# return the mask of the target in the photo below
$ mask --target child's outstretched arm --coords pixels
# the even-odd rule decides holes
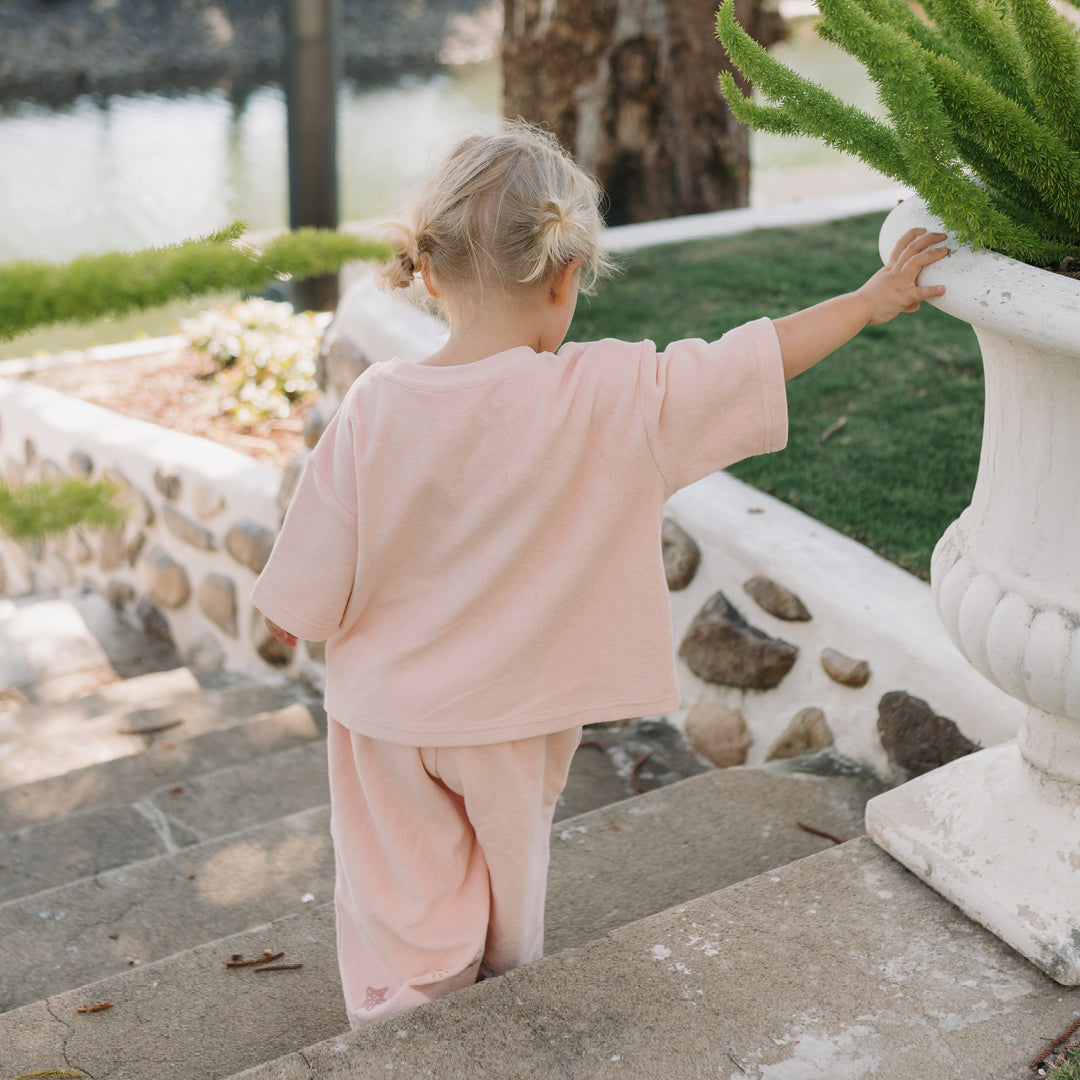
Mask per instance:
[[[920,287],[915,282],[922,269],[946,256],[949,250],[939,246],[945,238],[944,233],[929,233],[922,229],[911,229],[898,241],[887,263],[857,290],[773,321],[781,346],[785,378],[790,379],[811,367],[855,336],[867,325],[888,322],[900,313],[916,311],[921,301],[945,294],[945,286]]]

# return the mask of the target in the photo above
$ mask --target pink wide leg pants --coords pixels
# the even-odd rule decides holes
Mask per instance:
[[[557,797],[565,785],[570,763],[580,740],[581,728],[512,742],[456,748],[415,748],[367,738],[330,720],[328,746],[336,872],[335,896],[339,963],[349,1021],[353,1028],[385,1018],[475,982],[482,963],[485,975],[501,974],[541,956],[550,831]]]

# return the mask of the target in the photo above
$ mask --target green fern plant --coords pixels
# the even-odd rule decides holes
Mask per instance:
[[[70,476],[57,479],[22,485],[12,489],[0,482],[0,532],[18,542],[31,542],[62,534],[78,525],[94,528],[120,528],[127,517],[127,510],[120,501],[120,492],[117,486],[106,481],[88,481]]]
[[[722,90],[738,119],[752,128],[785,135],[808,135],[858,157],[877,170],[914,189],[955,239],[1037,265],[1057,264],[1071,256],[1080,259],[1080,30],[1046,0],[923,0],[924,18],[905,0],[819,0],[818,33],[864,64],[889,117],[885,122],[873,118],[783,65],[751,39],[735,20],[734,0],[725,0],[717,15],[717,34],[736,69],[760,91],[761,104],[743,92],[730,72],[720,74]]]
[[[383,244],[331,230],[303,229],[276,237],[261,251],[240,242],[245,226],[239,221],[216,233],[163,248],[85,256],[63,265],[23,260],[0,265],[0,341],[41,325],[73,320],[85,322],[106,316],[159,306],[176,297],[188,298],[231,290],[254,291],[281,277],[300,279],[329,275],[348,261],[388,257],[389,249]]]

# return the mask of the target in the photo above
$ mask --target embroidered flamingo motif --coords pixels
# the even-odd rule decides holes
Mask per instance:
[[[374,1010],[377,1006],[385,1003],[389,987],[380,988],[376,988],[368,986],[366,994],[366,999],[364,1007],[369,1012]]]

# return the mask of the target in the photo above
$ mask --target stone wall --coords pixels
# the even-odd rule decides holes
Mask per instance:
[[[1015,735],[1024,708],[980,677],[957,652],[940,623],[927,585],[834,531],[721,472],[680,491],[669,503],[663,538],[684,707],[668,717],[685,730],[693,746],[718,765],[749,764],[828,747],[892,780],[903,780],[981,745],[991,745]],[[272,641],[247,597],[268,554],[303,457],[281,472],[212,443],[127,419],[27,382],[0,379],[0,473],[13,483],[61,472],[114,477],[127,488],[134,511],[125,529],[111,534],[77,530],[64,540],[29,546],[0,541],[0,593],[93,585],[145,626],[170,634],[190,665],[258,673],[280,666],[322,680],[321,647],[303,644],[293,653]],[[361,278],[347,293],[324,339],[319,367],[324,423],[343,390],[364,367],[392,355],[420,358],[437,348],[445,331],[439,321],[391,299]]]
[[[121,486],[131,512],[124,528],[110,531],[77,529],[60,539],[22,545],[0,538],[0,593],[17,596],[26,592],[96,588],[146,629],[171,637],[192,667],[265,673],[270,667],[298,668],[311,658],[303,649],[297,657],[285,655],[263,629],[248,600],[255,577],[267,557],[281,519],[282,472],[211,442],[124,417],[29,382],[0,379],[0,475],[11,485],[64,474],[113,479]]]

